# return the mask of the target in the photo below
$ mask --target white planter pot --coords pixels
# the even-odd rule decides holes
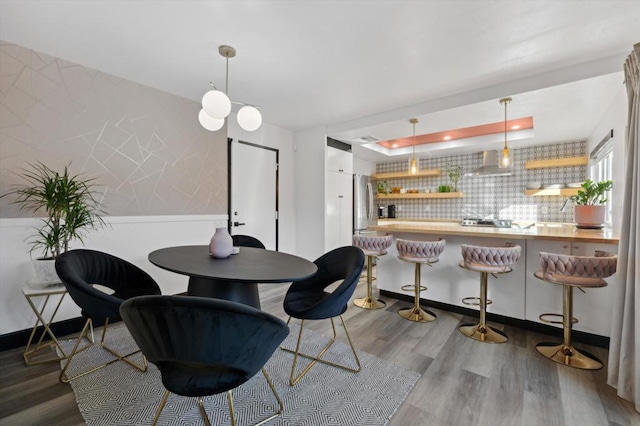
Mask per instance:
[[[55,267],[55,259],[37,259],[32,261],[38,282],[44,284],[58,283],[60,280],[56,272]]]
[[[605,226],[606,206],[602,205],[576,205],[574,211],[575,222],[577,228],[598,229]]]

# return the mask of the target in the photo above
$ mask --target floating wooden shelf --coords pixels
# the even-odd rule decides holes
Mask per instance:
[[[557,159],[528,161],[524,163],[525,169],[532,169],[545,168],[558,167],[577,166],[584,165],[588,164],[588,159],[585,155],[580,157],[570,157]]]
[[[441,198],[461,198],[465,195],[461,192],[451,192],[447,193],[410,193],[402,194],[398,193],[384,194],[377,194],[376,199],[418,199]]]
[[[417,175],[411,175],[407,171],[399,172],[395,172],[374,174],[370,177],[377,179],[407,178],[412,178],[432,176],[438,176],[442,174],[442,169],[426,169],[419,171]]]
[[[577,192],[582,188],[565,188],[561,189],[545,189],[525,190],[525,196],[563,196],[567,197],[577,195]]]

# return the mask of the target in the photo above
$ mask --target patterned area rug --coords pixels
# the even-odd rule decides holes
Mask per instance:
[[[413,387],[420,375],[364,352],[357,351],[363,368],[358,374],[317,363],[296,386],[290,387],[288,381],[293,355],[282,350],[276,350],[266,367],[284,404],[284,413],[266,424],[273,425],[361,425],[365,426],[385,425]],[[152,363],[145,374],[123,362],[118,362],[71,382],[81,414],[88,425],[150,425],[164,392],[159,371]],[[277,404],[262,374],[258,373],[252,379],[233,391],[236,419],[239,425],[253,424],[275,412]],[[164,425],[204,425],[195,399],[171,394],[158,423]],[[204,398],[205,408],[213,425],[229,425],[230,421],[226,393]],[[109,353],[95,345],[74,357],[69,374],[114,358]],[[122,323],[118,324],[107,332],[107,344],[123,353],[129,353],[136,349],[135,343]],[[338,340],[326,355],[325,359],[347,363],[353,358],[348,344],[339,340],[344,338],[343,330],[339,330]],[[307,353],[317,353],[329,340],[324,335],[305,329],[306,338],[302,350]],[[298,326],[292,324],[290,333],[284,343],[285,347],[294,347]],[[61,342],[67,354],[72,349],[73,340]],[[303,368],[307,361],[299,358],[298,367]],[[137,355],[131,358],[138,363],[141,358]]]

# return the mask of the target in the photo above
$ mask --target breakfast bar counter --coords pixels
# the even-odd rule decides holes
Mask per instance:
[[[442,239],[446,240],[445,248],[439,259],[431,268],[422,268],[422,281],[429,288],[420,294],[420,298],[447,306],[468,308],[461,299],[477,295],[477,275],[469,272],[459,266],[461,259],[461,246],[465,244],[479,246],[504,246],[508,243],[521,245],[522,253],[512,272],[503,276],[490,277],[489,298],[495,302],[488,306],[488,312],[505,317],[541,324],[539,315],[548,312],[562,313],[562,294],[560,286],[553,286],[536,278],[533,274],[540,269],[540,252],[585,256],[593,256],[597,249],[617,254],[619,236],[610,229],[576,229],[572,223],[539,223],[513,222],[510,228],[479,226],[462,226],[460,222],[432,220],[385,219],[367,229],[394,236],[394,240],[399,239],[422,241]],[[574,312],[579,321],[573,329],[600,336],[609,336],[610,330],[612,302],[619,279],[615,274],[606,281],[610,284],[605,288],[575,293],[574,298]],[[376,285],[384,295],[403,298],[411,295],[401,288],[413,282],[413,269],[398,259],[395,241],[388,250],[388,255],[379,258]]]
[[[400,232],[405,233],[451,235],[478,237],[505,238],[514,238],[528,240],[546,240],[572,242],[619,244],[619,236],[609,228],[599,229],[579,229],[569,223],[538,223],[514,222],[512,228],[504,228],[477,226],[462,226],[459,221],[431,220],[396,220],[389,219],[378,221],[378,225],[368,228],[379,232],[396,233]]]

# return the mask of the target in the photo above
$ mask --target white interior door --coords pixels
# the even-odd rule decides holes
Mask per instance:
[[[229,215],[232,235],[249,235],[259,239],[269,250],[277,250],[277,183],[278,151],[274,149],[240,141],[232,141],[230,148],[231,161],[230,198],[230,211]]]

